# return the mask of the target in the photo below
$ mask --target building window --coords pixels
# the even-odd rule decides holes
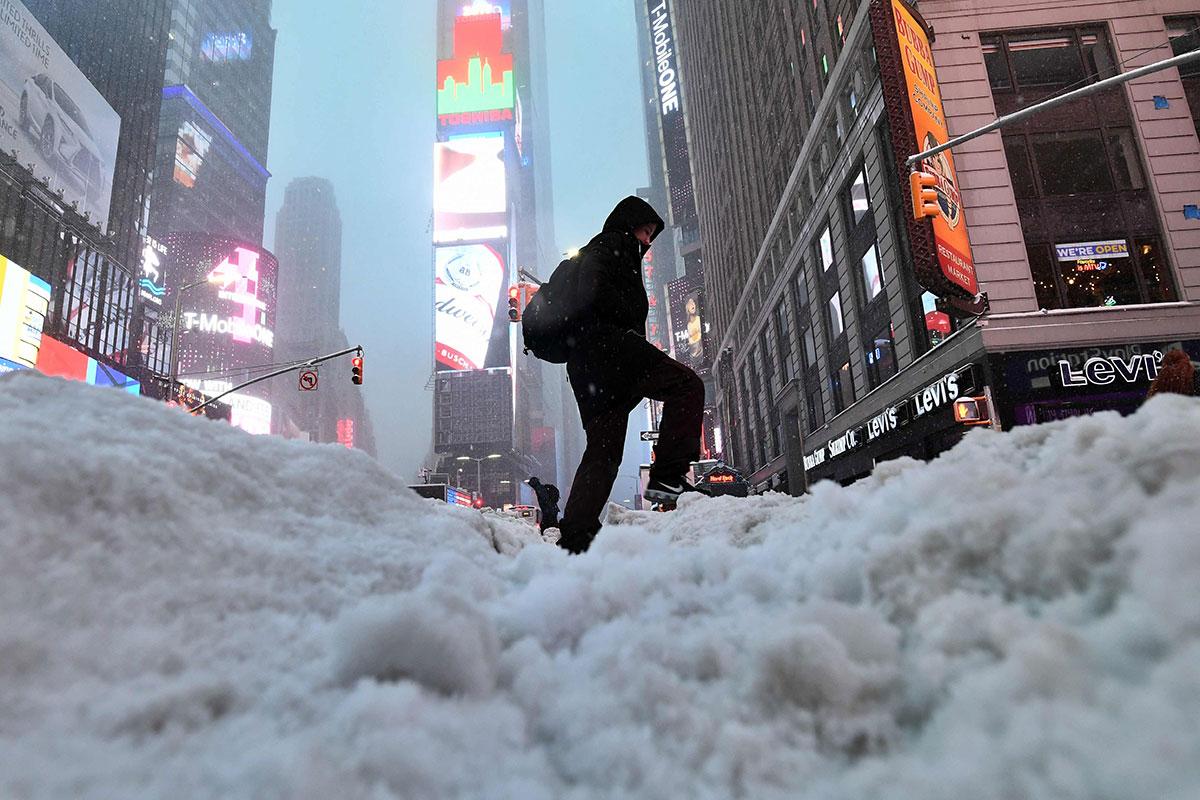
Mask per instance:
[[[1051,114],[1036,115],[1006,128],[1002,134],[1006,158],[1024,233],[1037,303],[1042,309],[1083,308],[1158,302],[1176,296],[1175,280],[1159,246],[1162,235],[1135,137],[1136,122],[1125,93],[1116,88],[1076,100]],[[1083,26],[1043,31],[1010,32],[980,36],[998,114],[1009,113],[1041,98],[1046,93],[1093,82],[1114,72],[1106,32],[1102,28]],[[1151,249],[1142,255],[1143,242]]]
[[[1173,52],[1178,55],[1200,48],[1200,16],[1185,17],[1167,19],[1167,32]],[[1200,136],[1200,62],[1194,61],[1178,69],[1198,136]]]
[[[828,316],[830,339],[836,339],[840,337],[844,334],[844,323],[840,293],[836,290],[829,299],[828,304]]]
[[[891,326],[889,325],[873,335],[868,337],[864,343],[864,352],[867,369],[868,380],[872,389],[877,387],[897,373],[897,366],[894,345],[894,339]]]
[[[830,374],[830,392],[833,399],[835,414],[843,411],[855,402],[850,364],[847,360],[837,369]]]
[[[867,303],[882,295],[884,283],[884,274],[878,251],[877,245],[872,245],[862,257],[861,264],[865,295]]]
[[[822,267],[822,272],[828,271],[834,262],[834,258],[830,227],[827,225],[820,236],[818,250],[819,262]]]
[[[792,341],[791,318],[785,301],[780,301],[776,308],[775,319],[775,330],[778,343],[778,354],[782,381],[785,385],[794,379],[798,374],[796,359]]]
[[[870,198],[864,169],[860,168],[856,173],[849,190],[850,214],[853,225],[857,225],[871,210]]]

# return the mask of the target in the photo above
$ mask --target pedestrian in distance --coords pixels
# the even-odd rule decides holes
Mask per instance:
[[[559,490],[555,485],[542,483],[536,476],[531,476],[526,483],[533,489],[537,498],[541,513],[540,529],[543,533],[549,528],[558,527],[559,521],[559,506],[560,494]]]
[[[600,518],[618,474],[623,453],[629,414],[646,398],[663,402],[663,415],[645,497],[656,503],[673,504],[681,494],[696,490],[686,479],[691,463],[699,457],[705,387],[697,374],[648,342],[645,335],[649,306],[642,275],[642,260],[664,227],[663,219],[646,201],[630,196],[616,206],[597,235],[571,261],[559,266],[574,269],[570,321],[565,334],[567,371],[586,435],[586,448],[572,484],[560,528],[559,545],[573,554],[586,551],[601,528]]]

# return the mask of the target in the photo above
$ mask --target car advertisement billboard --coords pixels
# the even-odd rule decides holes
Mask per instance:
[[[435,358],[438,371],[475,370],[507,366],[509,329],[506,301],[508,280],[507,262],[504,242],[441,247],[436,248],[435,297]]]
[[[28,368],[36,366],[42,339],[43,324],[48,310],[51,291],[50,285],[4,257],[0,255],[0,359]]]
[[[435,189],[434,194],[434,241],[440,243],[507,238],[507,199],[503,133],[493,132],[451,137],[448,141],[435,143],[434,160]]]
[[[35,176],[84,214],[102,231],[106,232],[121,121],[118,115],[19,0],[6,0],[0,19],[0,149],[15,151],[19,163],[32,164]]]

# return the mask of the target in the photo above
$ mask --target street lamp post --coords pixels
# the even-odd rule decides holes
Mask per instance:
[[[182,296],[185,291],[210,282],[211,278],[207,278],[185,285],[176,291],[171,343],[171,355],[169,371],[169,391],[172,398],[176,396],[178,367],[178,340],[179,336]]]
[[[475,461],[477,465],[477,482],[476,491],[482,498],[482,488],[481,467],[482,461],[503,458],[502,454],[497,454],[493,453],[483,457],[460,456],[455,460],[464,461]]]

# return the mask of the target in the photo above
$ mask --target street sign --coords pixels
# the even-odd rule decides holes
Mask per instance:
[[[316,367],[300,370],[298,380],[300,391],[316,391],[318,388],[318,371]]]
[[[645,442],[656,441],[659,439],[659,431],[642,431],[640,435],[640,439]]]

